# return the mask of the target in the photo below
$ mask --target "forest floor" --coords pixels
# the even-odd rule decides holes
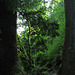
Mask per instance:
[[[58,75],[57,72],[55,72],[51,71],[49,75]]]

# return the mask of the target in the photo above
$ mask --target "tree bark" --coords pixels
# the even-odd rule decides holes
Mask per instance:
[[[17,55],[16,46],[16,17],[17,19],[16,12],[14,15],[13,12],[8,10],[5,5],[5,3],[0,1],[0,75],[10,75],[11,70],[12,72],[12,67],[14,66],[16,59]]]
[[[62,62],[63,60],[62,65],[62,74],[60,75],[75,75],[75,0],[64,0],[65,2],[65,12],[66,22],[66,26],[65,37],[65,41],[63,53],[63,57]]]

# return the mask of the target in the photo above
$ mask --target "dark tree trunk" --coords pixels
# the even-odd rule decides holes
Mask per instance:
[[[65,43],[64,47],[65,47],[63,51],[63,60],[62,71],[62,75],[75,75],[75,0],[64,0],[65,2],[65,9],[66,23],[66,30],[65,39]]]
[[[12,69],[13,65],[14,66],[16,59],[17,55],[16,46],[16,17],[17,19],[16,12],[14,15],[13,12],[8,10],[5,5],[5,3],[0,1],[0,75],[10,75],[10,73]]]

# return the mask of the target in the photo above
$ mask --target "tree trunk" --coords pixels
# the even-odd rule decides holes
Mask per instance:
[[[65,9],[66,23],[66,29],[65,33],[66,31],[65,36],[65,41],[63,53],[63,59],[62,70],[62,74],[60,75],[75,75],[75,0],[64,0],[65,2]]]
[[[0,1],[0,75],[10,75],[10,73],[12,69],[13,65],[14,66],[16,59],[17,55],[16,46],[16,17],[17,19],[16,12],[14,15],[13,12],[8,10],[5,5],[5,3]]]
[[[31,34],[30,29],[31,25],[30,27],[30,21],[28,19],[28,24],[29,30],[28,39],[28,43],[29,55],[28,54],[29,58],[30,68],[31,66],[31,55],[30,44],[30,32]]]

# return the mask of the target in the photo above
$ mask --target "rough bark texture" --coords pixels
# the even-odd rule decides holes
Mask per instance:
[[[66,23],[66,29],[65,33],[66,31],[65,38],[65,43],[64,47],[65,47],[63,51],[63,61],[62,70],[62,74],[60,75],[75,75],[75,0],[64,0],[65,2],[65,9]]]
[[[14,66],[17,54],[16,56],[17,53],[16,48],[16,16],[17,18],[16,14],[13,14],[13,12],[8,10],[5,5],[5,3],[0,1],[0,75],[10,75],[10,73],[12,69],[13,65]]]

